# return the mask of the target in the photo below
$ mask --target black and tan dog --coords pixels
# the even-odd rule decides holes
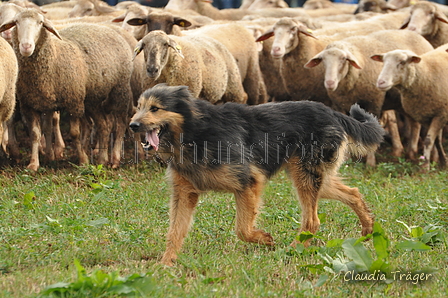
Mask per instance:
[[[172,265],[188,232],[199,195],[208,190],[233,192],[236,199],[236,234],[241,240],[268,245],[275,244],[271,235],[254,227],[264,185],[279,170],[286,169],[298,192],[302,209],[302,231],[316,232],[320,224],[317,213],[318,199],[322,198],[339,200],[352,208],[361,220],[363,236],[372,232],[373,218],[358,189],[345,186],[337,176],[338,169],[346,156],[346,152],[361,155],[376,149],[383,138],[384,133],[376,118],[362,110],[356,105],[352,107],[350,117],[334,111],[320,103],[306,101],[271,103],[254,106],[232,103],[213,105],[204,100],[192,98],[186,86],[169,87],[165,85],[158,85],[145,91],[139,99],[138,110],[131,120],[130,126],[133,131],[146,133],[146,142],[142,145],[148,150],[155,150],[157,155],[167,163],[169,176],[172,187],[172,196],[170,204],[170,226],[167,238],[167,246],[161,263]]]

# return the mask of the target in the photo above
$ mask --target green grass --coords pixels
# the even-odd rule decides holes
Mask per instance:
[[[421,297],[446,297],[448,292],[448,260],[446,234],[448,223],[448,172],[436,170],[424,174],[418,173],[418,167],[402,160],[392,163],[382,163],[375,169],[366,169],[363,164],[347,163],[340,169],[347,185],[359,188],[391,243],[389,255],[390,267],[405,273],[432,268],[434,276],[429,282],[414,284],[404,281],[382,282],[345,282],[343,277],[332,274],[322,256],[326,254],[334,258],[344,255],[341,246],[327,247],[328,240],[360,237],[360,227],[356,215],[344,205],[338,202],[322,200],[319,209],[322,225],[311,247],[303,250],[289,248],[300,225],[300,208],[293,189],[285,174],[281,173],[268,183],[263,196],[264,204],[258,225],[274,236],[277,245],[272,249],[239,241],[233,231],[235,208],[233,195],[212,192],[201,197],[194,222],[175,267],[169,268],[157,264],[165,248],[165,234],[168,228],[168,210],[169,188],[165,179],[164,169],[153,163],[141,163],[136,166],[127,166],[114,171],[95,166],[73,167],[62,169],[42,168],[35,174],[19,168],[2,169],[0,180],[0,297],[35,297],[48,286],[59,282],[72,283],[79,279],[75,259],[85,268],[85,277],[120,275],[124,280],[133,274],[144,276],[149,283],[142,297]],[[438,236],[431,237],[431,250],[423,251],[397,249],[395,245],[413,237],[404,224],[424,228],[432,224],[437,226]],[[80,291],[68,297],[99,297],[94,294]],[[372,240],[362,244],[375,256]],[[321,286],[318,280],[325,274],[329,279]],[[106,294],[101,297],[119,297],[118,294]]]

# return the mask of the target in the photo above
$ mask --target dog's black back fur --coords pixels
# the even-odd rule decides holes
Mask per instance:
[[[173,134],[165,134],[161,141],[165,141],[166,146],[181,142],[182,154],[171,160],[169,166],[180,172],[190,176],[199,170],[195,167],[213,169],[226,164],[238,168],[241,183],[245,185],[251,181],[249,166],[254,164],[268,179],[294,157],[294,161],[306,169],[327,163],[335,163],[340,157],[339,149],[348,138],[364,147],[369,146],[376,147],[383,139],[383,130],[374,116],[367,113],[358,106],[352,106],[351,117],[335,111],[320,103],[307,101],[274,103],[251,106],[233,103],[228,103],[221,105],[213,105],[204,100],[193,99],[185,86],[172,87],[164,86],[157,86],[143,93],[143,98],[156,97],[168,111],[181,114],[184,119],[180,140],[172,140]]]

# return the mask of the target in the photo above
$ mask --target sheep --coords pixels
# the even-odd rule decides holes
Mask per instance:
[[[352,13],[354,12],[357,6],[356,4],[344,3],[335,3],[329,0],[308,0],[303,4],[303,8],[307,10],[312,10],[330,8],[342,8],[347,9]]]
[[[141,36],[135,36],[139,40],[148,33],[155,30],[161,30],[169,34],[180,36],[181,32],[180,27],[187,28],[193,24],[185,18],[180,17],[176,16],[169,12],[161,11],[163,12],[151,12],[141,17],[135,17],[127,20],[126,22],[128,25],[142,28],[143,30],[139,31]]]
[[[329,8],[334,7],[334,3],[332,1],[328,0],[306,0],[304,4],[303,3],[303,8],[307,10],[312,10],[316,9]]]
[[[402,23],[401,29],[405,29],[417,32],[427,39],[431,43],[434,48],[436,48],[448,42],[448,19],[433,2],[421,1],[411,7],[409,17]]]
[[[267,8],[287,8],[290,6],[283,0],[254,0],[251,5],[246,8],[249,10],[253,10]]]
[[[330,100],[325,89],[319,81],[322,76],[322,71],[319,69],[312,69],[308,70],[303,68],[303,65],[316,54],[323,50],[327,44],[334,40],[330,37],[319,37],[319,39],[303,24],[291,18],[281,18],[269,29],[261,36],[257,40],[258,42],[265,41],[274,35],[274,40],[272,44],[271,55],[274,59],[279,59],[280,63],[280,74],[287,92],[293,100],[310,100],[323,102],[329,104]]]
[[[291,17],[298,16],[307,16],[306,12],[300,8],[281,8],[271,9],[272,8],[252,10],[239,8],[237,9],[222,9],[220,10],[212,6],[210,2],[208,2],[201,0],[169,0],[165,8],[166,9],[181,11],[186,9],[190,9],[215,20],[241,20],[244,16],[252,14],[268,17],[278,17],[287,16]]]
[[[18,65],[16,56],[13,50],[6,40],[0,38],[0,101],[0,144],[3,144],[3,129],[5,124],[7,128],[9,136],[13,127],[7,124],[11,118],[13,114],[16,103],[16,98],[15,94],[16,90],[16,82],[18,75]]]
[[[446,155],[443,148],[442,139],[443,128],[448,122],[448,101],[446,96],[448,93],[448,87],[445,81],[448,74],[448,58],[447,53],[448,45],[444,45],[419,56],[411,50],[395,50],[380,54],[372,55],[371,59],[383,63],[383,67],[378,77],[376,84],[377,88],[386,91],[393,87],[398,88],[402,96],[402,104],[404,111],[408,114],[415,120],[428,128],[423,144],[423,152],[424,162],[421,168],[425,171],[430,169],[431,153],[435,143],[439,156],[440,166],[445,167],[447,163]]]
[[[29,128],[32,147],[31,158],[28,168],[35,171],[40,167],[38,147],[41,135],[39,120],[41,113],[44,117],[51,117],[54,110],[66,110],[70,118],[70,133],[81,164],[89,163],[89,159],[80,142],[80,123],[83,116],[92,118],[98,131],[100,147],[98,162],[105,164],[108,160],[109,122],[114,115],[122,128],[117,131],[117,141],[114,145],[111,162],[113,167],[118,167],[120,158],[118,148],[124,134],[132,95],[130,87],[130,80],[132,69],[132,54],[126,41],[112,29],[101,25],[83,23],[69,25],[58,32],[44,16],[34,9],[26,9],[16,15],[14,20],[0,26],[0,32],[15,27],[13,34],[13,46],[18,60],[19,70],[17,85],[17,96],[23,116]],[[46,125],[43,129],[47,143],[45,156],[50,160],[55,159],[52,147],[51,120],[47,118]]]
[[[244,25],[232,22],[224,24],[214,24],[208,25],[192,30],[183,31],[184,35],[193,35],[210,37],[216,40],[225,46],[235,59],[237,64],[244,89],[248,96],[247,103],[252,105],[256,104],[265,103],[267,99],[266,87],[264,82],[262,73],[260,69],[257,46],[253,35]]]
[[[95,16],[106,15],[116,17],[122,14],[124,11],[118,10],[114,7],[110,6],[105,2],[100,0],[76,0],[76,3],[68,15],[71,18],[75,17],[90,16]]]
[[[390,11],[394,11],[398,8],[390,4],[384,0],[360,0],[356,9],[353,14],[369,11],[383,13],[387,13]]]
[[[394,7],[397,9],[399,9],[407,7],[414,5],[420,1],[418,0],[388,0],[387,3],[393,7]]]
[[[15,4],[11,3],[6,3],[0,6],[0,24],[3,24],[10,21],[14,18],[16,14],[23,10],[23,7],[21,7]],[[12,35],[11,30],[7,30],[3,32],[2,31],[1,35],[7,42],[11,44],[12,42]]]
[[[408,17],[408,13],[399,11],[400,12],[393,12],[386,14],[379,14],[368,18],[364,20],[354,21],[336,24],[334,23],[328,26],[324,26],[320,29],[314,31],[314,34],[318,36],[323,35],[334,35],[345,36],[347,37],[356,34],[367,34],[375,32],[380,30],[391,29],[398,29],[403,24],[404,20]]]
[[[143,51],[146,63],[145,71],[152,81],[151,87],[159,83],[166,83],[171,86],[182,85],[188,86],[193,96],[203,98],[214,104],[222,102],[232,101],[240,103],[245,103],[248,97],[244,92],[238,68],[234,59],[228,50],[219,42],[209,37],[191,36],[184,36],[180,37],[172,35],[167,35],[164,31],[157,30],[149,33],[137,44],[134,56]]]
[[[421,54],[432,50],[433,48],[420,34],[410,31],[396,30],[382,30],[365,36],[353,36],[328,44],[324,50],[317,54],[305,64],[305,68],[312,68],[322,64],[325,71],[324,84],[332,103],[332,108],[347,114],[353,104],[358,103],[366,110],[379,117],[384,108],[383,104],[385,99],[400,101],[399,93],[394,89],[385,92],[377,88],[373,84],[382,68],[368,57],[379,51],[384,52],[396,49],[409,49]],[[403,147],[399,138],[392,138],[393,156],[401,156]],[[369,155],[367,163],[372,166],[375,164],[374,155]],[[394,127],[394,131],[399,130]]]
[[[60,20],[68,18],[68,14],[73,8],[76,4],[76,1],[62,1],[60,2],[55,2],[47,4],[40,6],[43,11],[45,11],[45,15],[47,19],[52,20]]]

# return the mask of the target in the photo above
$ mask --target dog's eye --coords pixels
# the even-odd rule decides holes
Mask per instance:
[[[156,112],[160,109],[159,108],[155,106],[151,106],[150,109],[151,112]]]

